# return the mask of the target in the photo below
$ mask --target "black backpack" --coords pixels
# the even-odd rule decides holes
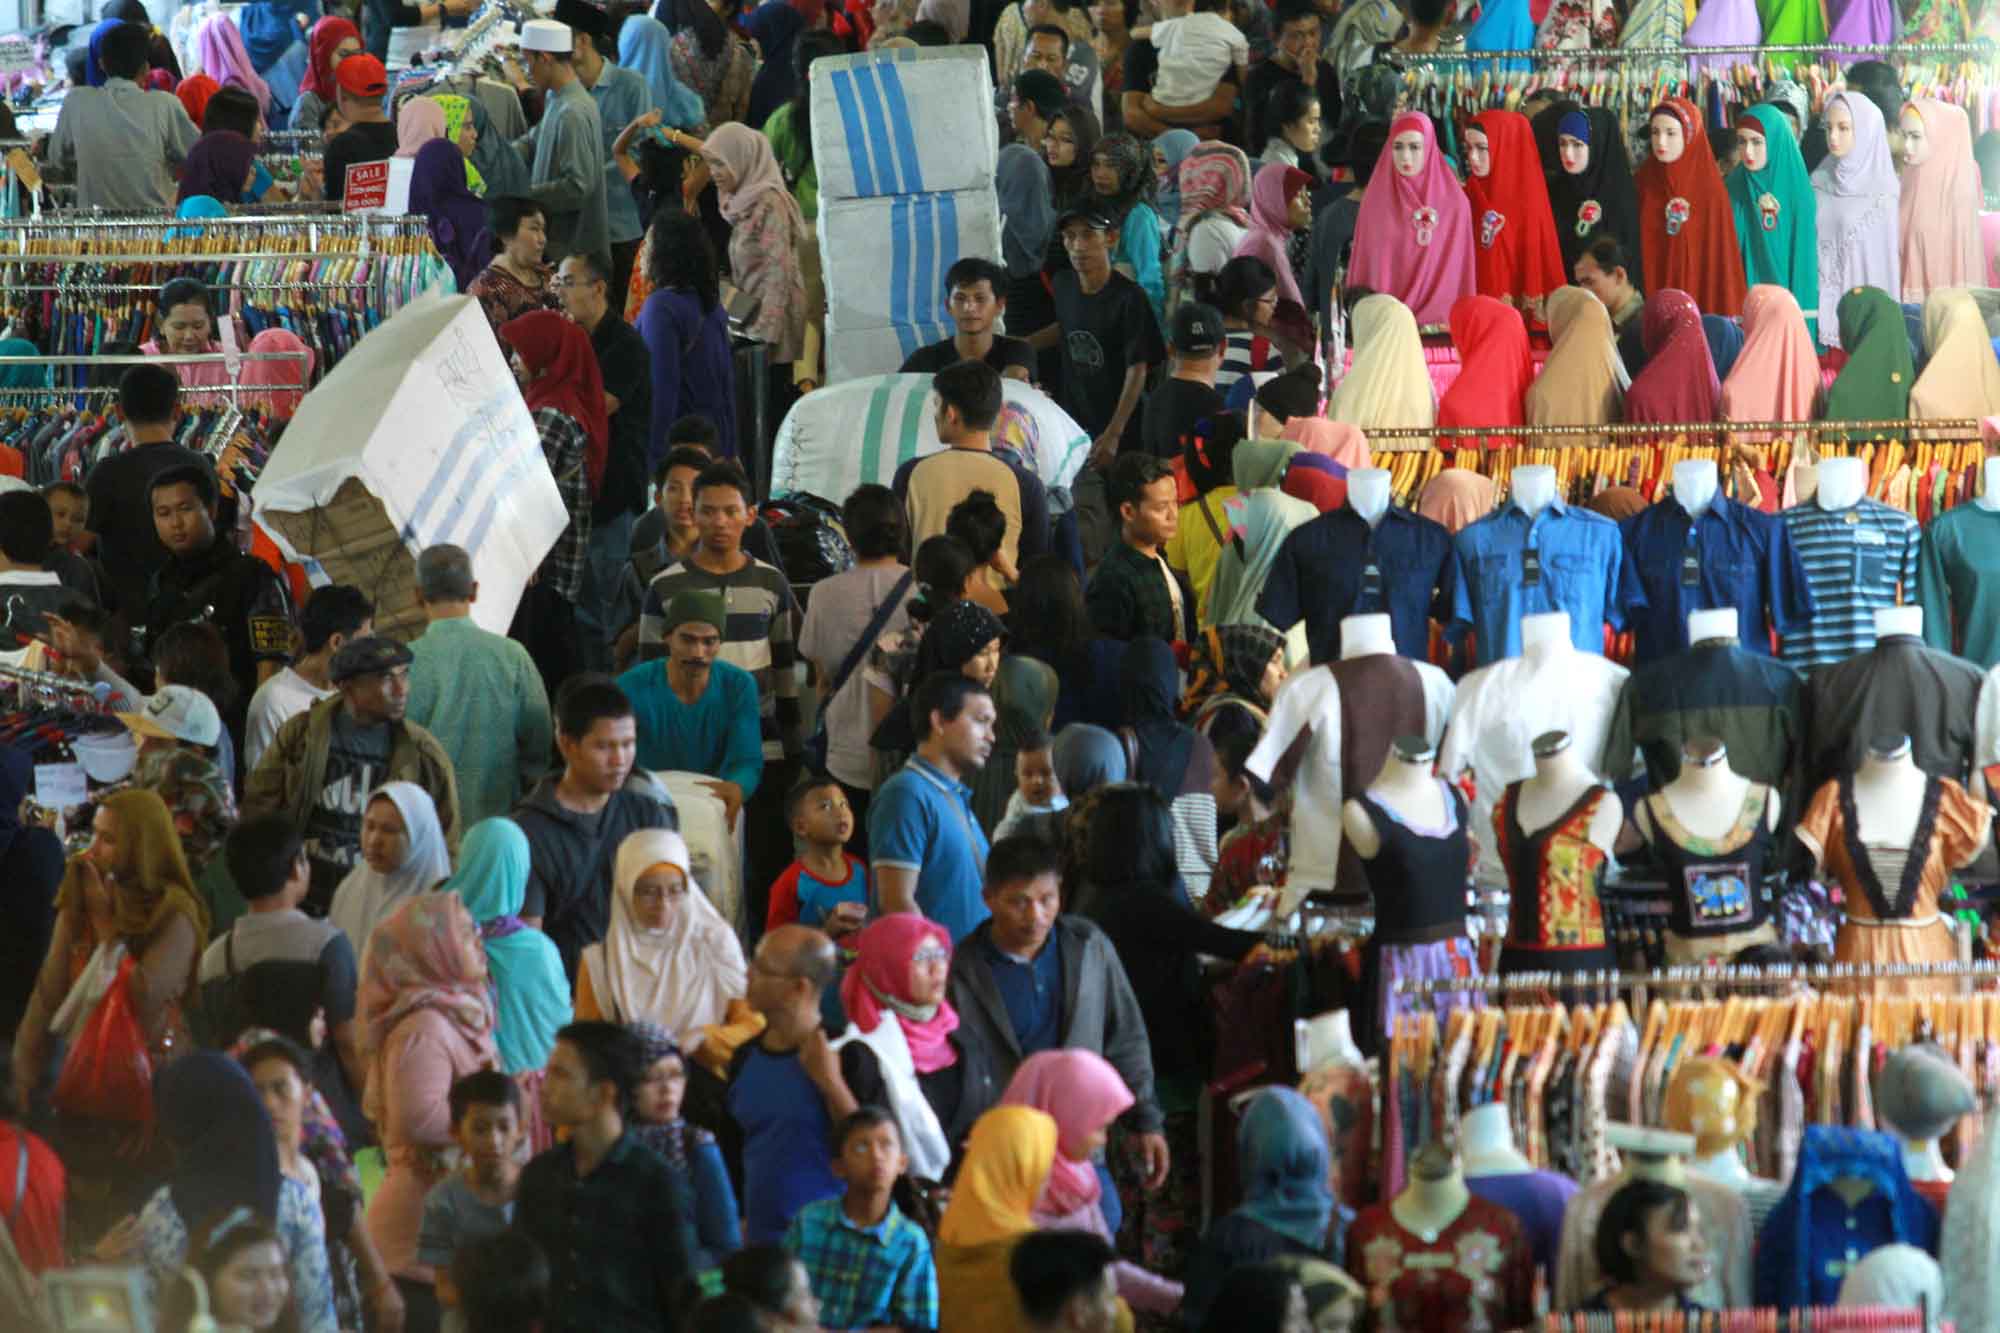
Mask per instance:
[[[799,493],[765,503],[760,513],[771,533],[784,572],[802,606],[808,589],[816,582],[854,567],[855,559],[837,506],[815,495]]]

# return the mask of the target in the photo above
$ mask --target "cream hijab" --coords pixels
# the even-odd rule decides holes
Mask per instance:
[[[2000,412],[2000,362],[1996,357],[1978,306],[1968,290],[1955,288],[1931,293],[1923,308],[1923,331],[1929,358],[1910,395],[1910,416],[1914,419],[1982,418]]]
[[[329,920],[346,934],[358,958],[363,953],[377,924],[393,912],[404,899],[431,891],[452,874],[450,855],[433,800],[424,788],[404,780],[380,785],[369,797],[368,805],[383,798],[395,805],[406,830],[408,847],[400,866],[385,875],[360,858],[336,888],[329,910]]]
[[[598,1006],[608,1020],[624,1024],[643,1020],[659,1024],[685,1047],[700,1039],[702,1027],[723,1021],[730,1000],[746,995],[747,969],[738,939],[695,881],[686,844],[677,832],[654,829],[633,832],[621,843],[614,864],[614,888],[609,929],[604,940],[585,949],[582,959]],[[638,925],[633,899],[636,883],[650,868],[663,864],[677,867],[688,884],[666,926],[652,931]]]
[[[1393,427],[1429,427],[1435,424],[1436,400],[1414,315],[1406,304],[1388,294],[1376,294],[1359,301],[1353,312],[1354,356],[1348,373],[1335,390],[1326,415],[1331,421],[1351,423],[1365,431]],[[1428,448],[1430,437],[1396,437],[1385,446],[1397,450]]]
[[[1526,393],[1526,418],[1530,425],[1591,425],[1615,422],[1620,414],[1625,377],[1608,311],[1598,299],[1584,289],[1573,285],[1559,288],[1547,300],[1547,320],[1553,344],[1543,371]],[[1576,436],[1557,439],[1558,444],[1596,445],[1604,442],[1602,437]]]

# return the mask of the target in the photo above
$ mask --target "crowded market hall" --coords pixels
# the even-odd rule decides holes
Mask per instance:
[[[2000,81],[2000,0],[0,0],[0,1328],[9,1333],[1925,1333],[2000,1329],[2000,893]]]

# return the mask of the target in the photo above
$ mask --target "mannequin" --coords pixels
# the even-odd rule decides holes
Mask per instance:
[[[1544,733],[1533,740],[1535,775],[1519,784],[1520,794],[1516,809],[1523,830],[1537,831],[1554,822],[1583,795],[1604,785],[1583,760],[1566,731]],[[1622,818],[1622,805],[1614,794],[1606,793],[1599,801],[1589,823],[1589,840],[1608,854]]]
[[[1735,608],[1718,608],[1691,612],[1688,617],[1688,637],[1691,645],[1707,645],[1727,642],[1732,644],[1739,643],[1739,614]]]
[[[1350,470],[1347,476],[1347,505],[1372,528],[1377,527],[1389,505],[1391,497],[1390,487],[1391,475],[1386,469],[1369,467]]]
[[[1947,1051],[1931,1042],[1920,1042],[1893,1050],[1874,1082],[1876,1118],[1882,1127],[1897,1133],[1902,1143],[1904,1169],[1919,1193],[1941,1208],[1955,1174],[1945,1163],[1938,1143],[1977,1103],[1971,1084]]]
[[[1806,725],[1800,756],[1806,792],[1853,772],[1863,764],[1868,741],[1884,733],[1902,733],[1912,740],[1916,764],[1927,772],[1956,779],[1974,769],[1984,671],[1971,662],[1925,644],[1922,637],[1928,622],[1921,606],[1881,606],[1868,619],[1876,638],[1873,647],[1813,670],[1807,677],[1803,709]],[[1928,549],[1933,537],[1927,531],[1921,542]]]
[[[1533,1262],[1522,1228],[1512,1214],[1472,1193],[1451,1151],[1432,1140],[1410,1158],[1408,1183],[1390,1202],[1363,1208],[1349,1229],[1345,1253],[1348,1270],[1368,1288],[1371,1328],[1517,1328],[1532,1319]],[[1439,1284],[1440,1270],[1459,1280]]]
[[[1664,1100],[1663,1118],[1670,1128],[1696,1135],[1695,1157],[1689,1167],[1696,1176],[1722,1184],[1742,1197],[1748,1207],[1753,1232],[1759,1227],[1784,1191],[1782,1182],[1754,1177],[1744,1164],[1741,1147],[1755,1132],[1759,1098],[1765,1089],[1728,1059],[1698,1056],[1683,1060],[1675,1070]]]
[[[2000,455],[1991,455],[1984,460],[1982,470],[1982,485],[1981,490],[1975,501],[1980,508],[1988,512],[2000,512]]]
[[[1921,606],[1897,606],[1883,608],[1875,612],[1873,619],[1877,639],[1898,635],[1921,637],[1924,629],[1924,615]]]
[[[1767,919],[1762,883],[1778,822],[1780,799],[1775,789],[1754,783],[1729,768],[1727,747],[1717,738],[1703,737],[1687,742],[1678,776],[1636,806],[1633,821],[1666,869],[1671,913],[1665,948],[1669,961],[1679,964],[1719,960],[1754,945],[1775,942],[1775,933]]]
[[[1865,495],[1868,468],[1860,458],[1830,457],[1821,461],[1813,500],[1786,509],[1779,517],[1802,561],[1813,602],[1813,614],[1785,633],[1781,653],[1786,662],[1802,670],[1838,662],[1873,647],[1877,637],[1872,621],[1880,612],[1914,596],[1920,573],[1921,529],[1915,517]]]
[[[1867,466],[1861,458],[1835,457],[1822,458],[1818,466],[1818,481],[1813,502],[1822,510],[1832,512],[1850,508],[1864,495],[1867,481]]]
[[[1925,530],[1916,596],[1925,612],[1926,642],[1940,651],[1955,652],[1985,672],[2000,662],[2000,618],[1991,614],[1993,588],[2000,587],[2000,453],[1984,458],[1980,490],[1973,503],[1956,505],[1935,516]]]
[[[1675,498],[1693,519],[1699,520],[1708,510],[1718,490],[1718,471],[1715,461],[1707,459],[1687,459],[1676,463],[1673,471],[1672,490]]]
[[[1557,1309],[1578,1308],[1605,1286],[1595,1255],[1594,1242],[1605,1203],[1624,1184],[1634,1179],[1646,1179],[1685,1190],[1696,1208],[1698,1228],[1706,1241],[1712,1264],[1708,1277],[1687,1294],[1697,1303],[1712,1308],[1736,1308],[1750,1304],[1753,1230],[1743,1197],[1730,1186],[1688,1170],[1684,1161],[1697,1150],[1692,1134],[1613,1122],[1606,1127],[1606,1138],[1622,1155],[1624,1167],[1619,1175],[1596,1180],[1578,1192],[1564,1216],[1553,1303]]]
[[[1534,738],[1534,776],[1508,787],[1494,813],[1494,828],[1510,891],[1510,923],[1498,967],[1501,973],[1532,970],[1582,971],[1612,967],[1616,963],[1605,934],[1599,894],[1611,857],[1611,848],[1623,818],[1622,803],[1587,766],[1567,731],[1551,731]]]
[[[1548,612],[1523,617],[1520,628],[1523,653],[1546,655],[1566,652],[1572,649],[1570,616],[1563,612]]]
[[[1465,1171],[1468,1176],[1488,1176],[1529,1172],[1533,1164],[1516,1148],[1510,1129],[1508,1109],[1504,1102],[1488,1102],[1472,1108],[1461,1119],[1461,1143]]]
[[[1310,1019],[1294,1020],[1295,1060],[1303,1076],[1328,1066],[1344,1064],[1362,1067],[1367,1061],[1353,1039],[1349,1010],[1342,1009],[1327,1012]]]
[[[1481,1104],[1466,1112],[1460,1122],[1460,1140],[1468,1186],[1475,1195],[1510,1211],[1526,1230],[1537,1268],[1552,1272],[1559,1250],[1563,1216],[1578,1187],[1575,1181],[1559,1172],[1535,1169],[1529,1159],[1517,1149],[1511,1130],[1508,1103],[1498,1100]],[[1530,1075],[1530,1087],[1534,1090],[1546,1089],[1547,1083]]]
[[[1430,1244],[1465,1212],[1472,1198],[1457,1160],[1442,1146],[1433,1143],[1426,1145],[1415,1154],[1410,1165],[1410,1180],[1389,1205],[1391,1214],[1402,1227]]]
[[[1372,1164],[1375,1106],[1367,1060],[1353,1038],[1348,1010],[1335,1010],[1307,1020],[1294,1021],[1295,1053],[1301,1076],[1297,1090],[1318,1110],[1333,1160],[1335,1192],[1343,1204],[1355,1209],[1374,1199],[1378,1189]]]
[[[1376,654],[1396,654],[1390,615],[1380,613],[1372,613],[1346,617],[1340,622],[1341,660],[1350,660]]]
[[[1544,464],[1517,467],[1509,477],[1509,501],[1464,528],[1453,538],[1462,570],[1454,617],[1470,623],[1479,664],[1485,665],[1520,652],[1519,624],[1527,615],[1563,611],[1573,616],[1573,642],[1582,651],[1602,653],[1604,621],[1622,629],[1626,618],[1618,595],[1622,543],[1618,527],[1598,514],[1563,503],[1554,469]]]
[[[1509,478],[1510,496],[1531,518],[1540,514],[1556,496],[1557,475],[1553,465],[1524,465],[1514,469]]]

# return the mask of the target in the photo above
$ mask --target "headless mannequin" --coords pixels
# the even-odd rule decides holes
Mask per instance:
[[[1471,1198],[1457,1159],[1446,1149],[1432,1142],[1419,1150],[1410,1161],[1410,1180],[1389,1205],[1391,1215],[1398,1224],[1428,1244],[1434,1244],[1437,1237],[1463,1214]]]
[[[1923,612],[1921,606],[1909,605],[1879,608],[1874,614],[1875,630],[1878,640],[1892,636],[1908,636],[1921,637],[1924,630]]]
[[[1535,774],[1521,784],[1514,815],[1522,830],[1531,835],[1560,819],[1587,791],[1603,785],[1569,741],[1567,733],[1557,732],[1536,739]],[[1623,819],[1622,802],[1609,790],[1597,803],[1588,831],[1589,840],[1609,854]]]
[[[1659,791],[1672,814],[1690,832],[1702,838],[1719,839],[1734,827],[1752,782],[1729,767],[1726,749],[1718,742],[1691,741],[1683,750],[1684,762],[1676,778]],[[1635,809],[1634,820],[1645,840],[1652,842],[1656,835],[1648,803],[1641,802]],[[1777,828],[1780,811],[1780,795],[1772,788],[1766,798],[1766,822],[1773,831]]]
[[[2000,454],[1985,458],[1983,468],[1983,484],[1980,493],[1975,501],[1981,508],[1990,512],[2000,512]]]
[[[1699,520],[1711,506],[1718,489],[1718,471],[1714,461],[1705,459],[1690,459],[1678,462],[1673,471],[1672,490],[1675,498],[1693,519]]]
[[[1442,828],[1450,814],[1447,798],[1432,770],[1432,758],[1408,759],[1393,748],[1376,780],[1367,790],[1368,796],[1413,825],[1430,829]],[[1358,800],[1350,799],[1343,803],[1342,818],[1345,834],[1356,852],[1363,860],[1372,860],[1381,850],[1381,837],[1371,816]]]
[[[1472,1177],[1517,1174],[1532,1171],[1533,1165],[1516,1147],[1511,1134],[1507,1104],[1495,1100],[1475,1107],[1461,1117],[1461,1142],[1465,1174]]]
[[[1739,612],[1734,608],[1719,608],[1690,612],[1688,619],[1688,637],[1691,646],[1724,641],[1732,643],[1739,642]]]
[[[1349,1011],[1344,1009],[1322,1014],[1308,1020],[1296,1020],[1294,1026],[1295,1052],[1300,1072],[1305,1074],[1324,1067],[1344,1064],[1359,1068],[1366,1067],[1366,1058],[1359,1050],[1352,1035]]]
[[[1865,493],[1867,478],[1866,466],[1860,458],[1828,457],[1820,460],[1814,502],[1822,511],[1835,512],[1852,508]]]
[[[1378,526],[1390,502],[1390,472],[1379,467],[1350,470],[1347,476],[1347,506],[1357,514],[1372,528]]]
[[[1515,468],[1510,475],[1509,484],[1511,498],[1531,519],[1539,515],[1555,498],[1557,481],[1555,469],[1547,465],[1528,465]]]
[[[1907,1176],[1913,1181],[1936,1181],[1949,1182],[1955,1179],[1955,1173],[1946,1163],[1942,1155],[1937,1138],[1918,1140],[1899,1135],[1903,1149],[1903,1160]]]
[[[1377,654],[1394,654],[1396,650],[1390,617],[1385,613],[1367,613],[1346,617],[1340,623],[1342,660]]]
[[[1877,846],[1908,847],[1914,838],[1929,777],[1914,763],[1912,748],[1907,737],[1901,737],[1893,747],[1871,744],[1868,755],[1851,780],[1859,827],[1855,831],[1862,843]]]

